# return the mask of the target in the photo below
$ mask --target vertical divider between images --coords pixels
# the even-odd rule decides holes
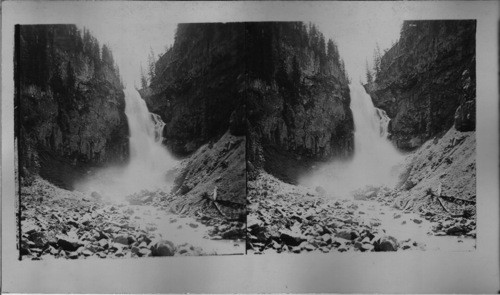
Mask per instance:
[[[22,261],[21,243],[22,235],[21,218],[22,214],[21,203],[21,179],[20,175],[21,171],[21,163],[19,160],[19,151],[21,136],[20,137],[21,130],[21,126],[19,121],[21,118],[20,93],[21,89],[20,76],[20,52],[21,54],[20,45],[20,24],[15,25],[14,34],[14,80],[16,93],[14,99],[17,103],[17,121],[15,125],[14,123],[14,128],[17,128],[17,151],[18,155],[17,168],[18,172],[17,174],[18,196],[14,196],[18,198],[17,227],[18,225],[18,245],[19,255],[18,259]]]
[[[246,203],[247,209],[246,207],[245,226],[245,255],[249,254],[248,253],[247,243],[248,237],[248,211],[249,213],[248,206],[250,205],[248,199],[248,167],[247,165],[248,161],[247,157],[249,134],[248,117],[247,100],[248,102],[247,95],[247,90],[246,86],[248,85],[247,80],[247,75],[246,70],[247,62],[246,58],[245,53],[247,49],[247,25],[246,21],[243,25],[243,50],[242,54],[244,55],[243,66],[244,83],[243,100],[244,107],[245,113],[245,124],[246,128],[245,133],[245,185]]]

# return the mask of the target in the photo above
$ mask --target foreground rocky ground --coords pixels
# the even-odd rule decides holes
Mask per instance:
[[[218,218],[196,214],[193,218],[178,214],[167,205],[175,197],[162,191],[148,192],[144,191],[128,197],[126,202],[112,203],[103,199],[97,192],[90,195],[77,192],[71,192],[56,187],[41,178],[35,178],[31,183],[23,186],[21,202],[21,219],[22,235],[20,252],[23,259],[69,258],[73,259],[88,258],[170,256],[233,254],[243,254],[245,249],[241,238],[244,234],[245,223],[239,222],[228,222],[222,218]]]
[[[402,164],[399,184],[393,189],[382,187],[362,187],[344,199],[336,199],[321,187],[311,188],[287,184],[266,173],[262,172],[248,184],[249,213],[247,227],[247,249],[254,253],[308,252],[313,251],[330,252],[359,251],[393,251],[419,249],[424,250],[467,251],[475,249],[476,226],[476,173],[475,166],[476,150],[475,132],[459,132],[453,127],[441,137],[427,141],[421,148],[406,157]]]
[[[357,192],[354,199],[330,199],[319,187],[315,190],[287,184],[265,173],[261,173],[256,180],[249,182],[248,198],[250,203],[247,227],[247,248],[249,252],[257,254],[291,252],[295,253],[310,252],[385,251],[441,249],[442,250],[473,250],[475,246],[475,218],[467,215],[451,217],[449,213],[441,211],[438,206],[421,206],[418,213],[400,210],[394,203],[397,192],[384,188],[366,188]]]

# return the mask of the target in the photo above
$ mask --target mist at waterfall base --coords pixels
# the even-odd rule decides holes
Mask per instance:
[[[300,179],[299,184],[313,188],[321,187],[326,191],[328,196],[339,198],[350,198],[355,190],[370,186],[384,186],[393,187],[398,181],[400,166],[404,158],[387,138],[387,131],[389,119],[384,111],[374,107],[371,99],[359,83],[350,84],[351,106],[355,128],[354,139],[354,156],[349,160],[338,160],[322,165]]]
[[[104,197],[117,201],[123,200],[127,196],[143,190],[152,190],[161,189],[168,192],[173,182],[173,177],[169,176],[169,172],[174,168],[178,161],[173,158],[162,144],[163,139],[162,132],[165,124],[157,114],[153,114],[148,111],[145,101],[140,97],[139,93],[129,85],[124,91],[125,95],[125,113],[127,117],[129,129],[129,160],[128,164],[122,167],[108,167],[98,171],[90,177],[81,181],[75,185],[76,189],[80,191],[93,192],[95,191]]]

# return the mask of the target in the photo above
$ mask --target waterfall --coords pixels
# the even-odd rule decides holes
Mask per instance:
[[[388,131],[388,126],[390,119],[387,115],[385,111],[377,108],[375,108],[376,110],[377,115],[380,121],[380,136],[383,138],[387,138],[389,134]]]
[[[145,169],[144,173],[149,177],[154,177],[150,172],[157,172],[161,174],[166,164],[170,163],[171,159],[168,153],[162,145],[163,138],[162,134],[165,124],[159,115],[150,113],[147,107],[146,102],[142,99],[137,91],[133,89],[125,89],[125,100],[126,104],[125,108],[130,134],[129,140],[130,146],[130,159],[129,170],[133,169]],[[137,176],[143,178],[140,174]]]
[[[330,194],[337,197],[347,197],[355,190],[369,185],[378,186],[383,185],[392,186],[396,183],[398,175],[397,170],[398,165],[402,162],[403,157],[387,138],[388,134],[388,126],[390,120],[385,111],[375,108],[371,99],[362,86],[363,85],[350,84],[351,90],[351,107],[355,127],[354,140],[354,153],[353,158],[347,161],[334,161],[325,165],[310,175],[304,176],[299,183],[312,187],[321,186]]]
[[[353,113],[353,117],[355,129],[355,148],[354,161],[358,158],[367,161],[367,163],[382,165],[387,162],[394,162],[393,159],[398,153],[392,144],[387,138],[388,134],[388,125],[390,120],[384,111],[374,107],[372,100],[361,85],[351,85],[351,109]]]
[[[129,128],[129,151],[130,159],[128,164],[124,167],[108,167],[98,172],[92,177],[81,182],[77,187],[78,190],[91,191],[96,191],[106,196],[116,200],[121,199],[126,196],[144,189],[150,190],[159,189],[168,190],[173,180],[167,178],[167,172],[175,166],[177,162],[169,153],[162,144],[163,140],[163,130],[165,125],[160,116],[149,112],[146,103],[135,89],[126,88],[124,91],[125,95],[125,112]]]

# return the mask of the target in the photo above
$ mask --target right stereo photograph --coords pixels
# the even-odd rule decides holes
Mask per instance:
[[[356,24],[348,28],[323,23],[285,22],[247,23],[245,39],[247,138],[246,142],[247,178],[247,254],[264,254],[405,251],[475,251],[476,242],[476,20],[408,20],[393,24],[381,20],[379,24]],[[384,34],[368,37],[378,42],[364,41],[370,29],[378,26]]]

